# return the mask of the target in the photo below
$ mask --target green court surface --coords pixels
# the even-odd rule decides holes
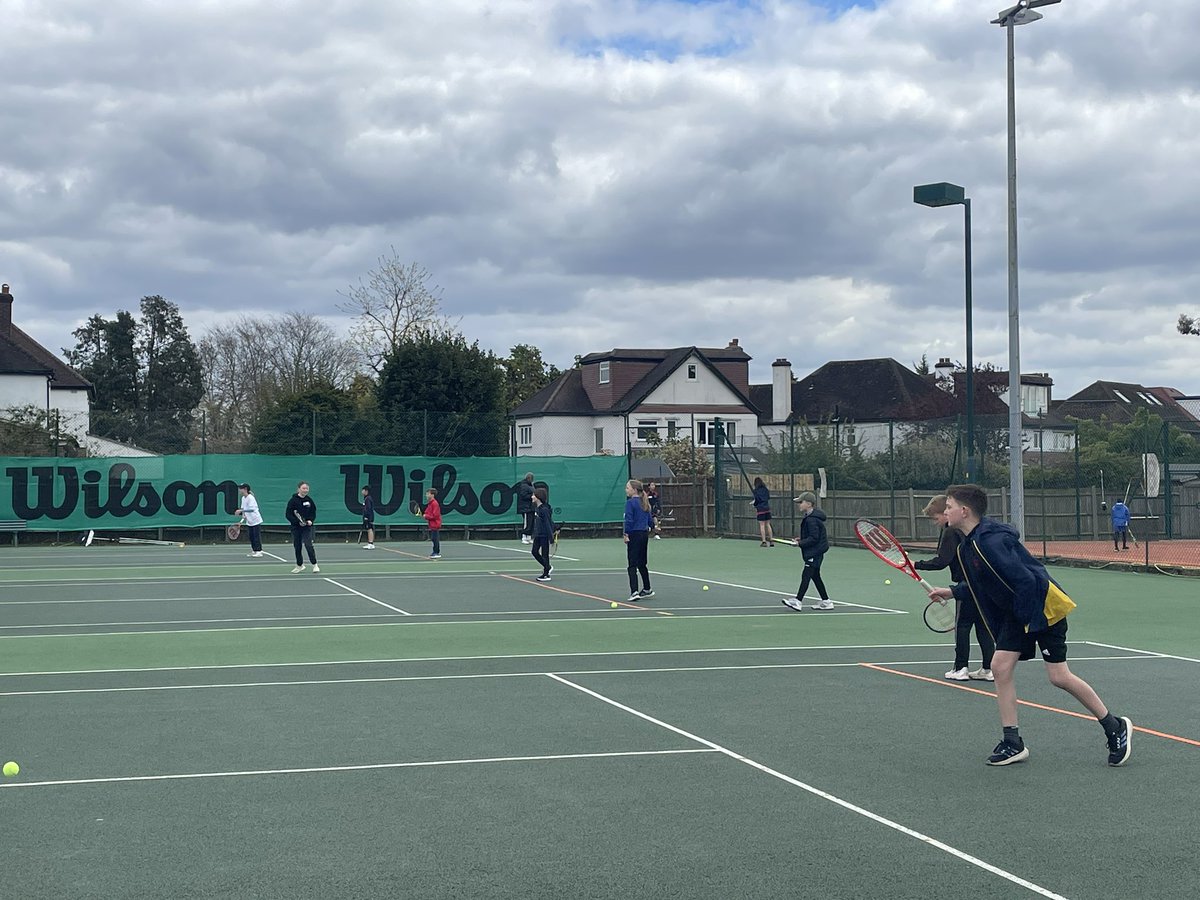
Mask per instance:
[[[444,542],[442,560],[427,560],[428,544],[318,545],[321,573],[290,574],[291,546],[269,545],[265,559],[247,559],[245,545],[40,547],[0,550],[0,760],[17,760],[22,772],[0,783],[4,898],[782,898],[1195,897],[1200,784],[1200,726],[1195,711],[1200,635],[1196,580],[1072,569],[1053,572],[1081,606],[1071,617],[1071,666],[1137,726],[1129,765],[1110,769],[1099,725],[1046,680],[1041,663],[1022,663],[1017,679],[1030,762],[999,769],[983,765],[1001,730],[990,683],[947,683],[952,642],[923,628],[920,587],[863,552],[834,548],[824,566],[835,610],[790,612],[778,601],[795,590],[802,561],[794,548],[736,541],[668,539],[650,544],[654,598],[629,604],[622,543],[601,539],[563,541],[551,583],[539,584],[527,548],[514,541]]]

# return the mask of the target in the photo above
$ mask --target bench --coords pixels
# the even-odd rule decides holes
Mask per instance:
[[[27,522],[23,520],[0,520],[0,531],[8,531],[13,533],[13,546],[18,546],[18,532],[27,530]]]

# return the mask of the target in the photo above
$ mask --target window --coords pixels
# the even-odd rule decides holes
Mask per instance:
[[[610,363],[607,361],[601,361],[598,366],[598,378],[599,384],[607,384],[610,380]]]
[[[696,446],[715,446],[717,431],[716,423],[712,421],[696,421]],[[734,444],[736,440],[736,422],[722,422],[722,427],[725,433],[723,444],[730,445]]]
[[[597,454],[603,452],[604,446],[604,431],[603,427],[594,428],[594,450]]]
[[[519,425],[518,442],[518,446],[523,447],[531,447],[533,442],[532,433],[533,424]]]
[[[725,422],[723,426],[725,433],[725,439],[728,444],[732,445],[736,444],[736,422]]]
[[[651,439],[651,436],[657,437],[659,433],[658,428],[659,424],[658,420],[638,420],[636,433],[638,442],[645,442]]]
[[[697,364],[688,364],[687,369],[687,381],[697,381]]]
[[[1129,403],[1130,402],[1126,396],[1119,391],[1114,389],[1113,392],[1118,399],[1125,403]]]
[[[678,422],[675,420],[668,420],[667,427],[667,440],[673,440],[677,437],[678,429]]]

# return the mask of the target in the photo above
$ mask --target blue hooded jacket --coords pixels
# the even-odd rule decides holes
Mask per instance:
[[[1126,528],[1129,524],[1131,516],[1130,511],[1126,504],[1121,501],[1116,501],[1111,508],[1111,516],[1112,524],[1114,529]]]
[[[1025,626],[1026,632],[1042,631],[1061,620],[1076,606],[1048,574],[1044,565],[1029,553],[1014,527],[985,517],[958,547],[957,555],[964,577],[962,582],[952,585],[956,600],[974,602],[994,636],[1002,616],[1010,615]]]

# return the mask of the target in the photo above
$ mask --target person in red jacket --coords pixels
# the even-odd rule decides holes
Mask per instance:
[[[427,502],[422,515],[426,521],[432,543],[432,551],[429,559],[437,559],[441,558],[439,533],[442,525],[442,518],[440,506],[437,500],[437,489],[431,488],[427,491],[426,498]]]

